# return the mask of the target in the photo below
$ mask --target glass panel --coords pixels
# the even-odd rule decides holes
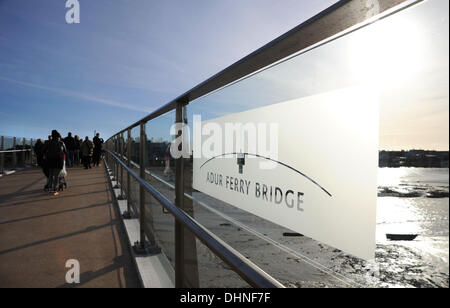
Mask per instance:
[[[148,163],[146,169],[149,175],[148,180],[150,184],[151,184],[160,191],[168,198],[173,201],[174,199],[174,194],[173,189],[175,172],[174,165],[174,160],[170,154],[170,144],[173,138],[170,134],[170,129],[175,122],[175,111],[171,111],[146,123],[147,151]]]
[[[31,153],[30,151],[26,151],[24,155],[24,160],[23,164],[25,165],[29,165],[31,162]],[[30,150],[31,148],[31,139],[27,138],[24,138],[25,144],[24,149],[26,150]]]
[[[12,150],[13,148],[13,137],[5,137],[4,140],[4,149],[7,150]]]
[[[145,201],[146,199],[146,233],[148,237],[153,239],[157,246],[161,248],[162,252],[167,258],[169,264],[162,263],[165,267],[166,272],[169,273],[174,282],[175,279],[174,271],[175,265],[175,244],[174,240],[175,238],[174,225],[175,227],[174,219],[172,215],[164,211],[162,206],[146,191]]]
[[[145,180],[173,203],[175,200],[174,187],[173,182],[175,173],[173,160],[168,152],[169,145],[172,139],[170,135],[170,128],[175,121],[175,112],[169,112],[146,123],[145,127],[146,135],[146,158],[147,156]],[[163,207],[148,193],[146,193],[146,220],[148,231],[147,236],[153,236],[155,241],[169,261],[170,269],[166,269],[170,273],[175,281],[174,271],[175,263],[175,245],[174,241],[175,237],[174,228],[175,228],[174,219],[172,215],[163,210]]]
[[[187,106],[188,122],[191,133],[193,115],[200,115],[203,121],[230,114],[295,99],[362,84],[368,86],[379,95],[380,103],[380,150],[395,150],[419,148],[448,151],[449,101],[448,28],[448,1],[436,0],[419,4],[341,37],[192,102]],[[423,182],[426,176],[436,177],[444,196],[436,205],[422,193],[419,199],[401,199],[401,192],[382,195],[378,199],[377,252],[375,261],[363,261],[311,239],[292,232],[199,192],[193,192],[195,218],[261,267],[288,286],[416,286],[449,286],[435,268],[437,264],[448,271],[448,157],[446,168],[440,171],[405,171],[381,172],[381,176],[395,173],[397,188],[401,190],[401,172],[406,173],[416,181]],[[419,241],[404,243],[386,241],[386,234],[391,227],[390,222],[399,219],[408,232],[422,232],[423,236]],[[426,283],[406,264],[410,261],[437,277]],[[431,214],[439,223],[429,223],[429,206],[436,208],[436,214]],[[420,229],[408,229],[407,220],[419,221]],[[192,178],[192,166],[189,162],[185,164],[185,176]],[[428,261],[421,257],[431,253],[441,261]],[[441,220],[443,216],[447,227],[443,229]],[[443,173],[446,180],[438,180]]]
[[[139,154],[140,134],[140,127],[138,126],[131,129],[131,161],[135,163],[135,164],[139,164]]]
[[[250,287],[237,273],[233,271],[231,267],[224,262],[199,240],[195,239],[195,258],[186,259],[186,264],[189,265],[186,269],[187,278],[189,284],[189,280],[196,279],[198,280],[198,286],[201,288],[248,288]],[[194,235],[189,231],[185,230],[187,237],[194,239]]]
[[[131,164],[130,168],[139,176],[139,160],[140,138],[140,127],[138,126],[131,130]],[[139,191],[139,185],[137,181],[132,177],[130,177],[130,181],[131,203],[133,209],[139,216],[139,202],[140,198]]]
[[[125,132],[121,135],[120,139],[121,143],[121,154],[124,158],[121,160],[126,164],[127,164],[128,154],[127,155],[128,145],[128,141],[127,143],[128,138],[128,134],[129,133]],[[127,194],[129,189],[131,190],[128,185],[128,180],[130,176],[129,176],[127,171],[123,168],[122,167],[121,174],[121,181],[123,197],[127,199]],[[131,186],[131,181],[130,184]]]
[[[138,218],[140,214],[140,205],[139,207],[140,193],[139,188],[140,186],[136,180],[132,177],[130,177],[130,206],[133,212],[137,214],[136,215]]]

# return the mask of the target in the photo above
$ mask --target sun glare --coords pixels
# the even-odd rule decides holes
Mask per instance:
[[[386,20],[382,20],[356,33],[349,47],[349,61],[352,65],[353,72],[361,82],[373,85],[374,83],[382,87],[405,82],[408,78],[422,67],[423,63],[423,48],[420,28],[414,21],[402,16],[396,16]]]

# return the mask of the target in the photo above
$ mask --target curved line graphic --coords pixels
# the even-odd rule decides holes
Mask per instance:
[[[275,162],[296,172],[304,177],[320,188],[322,190],[328,195],[331,197],[333,196],[324,188],[310,177],[296,169],[286,164],[279,161],[274,160],[269,157],[262,156],[257,154],[247,153],[238,153],[241,154],[261,158]],[[200,169],[206,164],[216,158],[229,155],[235,155],[239,154],[235,152],[233,153],[227,153],[219,155],[216,156],[209,159],[200,166]]]

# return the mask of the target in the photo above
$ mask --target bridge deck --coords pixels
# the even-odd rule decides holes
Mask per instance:
[[[66,287],[66,260],[77,259],[80,264],[80,287],[139,287],[139,280],[128,247],[124,230],[112,201],[112,196],[108,184],[105,170],[102,166],[87,170],[76,168],[68,169],[68,188],[57,197],[44,192],[45,177],[40,169],[31,169],[0,178],[0,287]]]

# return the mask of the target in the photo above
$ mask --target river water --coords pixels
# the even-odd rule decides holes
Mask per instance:
[[[377,202],[377,243],[387,243],[385,233],[407,233],[420,234],[413,242],[417,243],[430,242],[428,248],[435,247],[439,250],[431,249],[426,250],[444,258],[448,264],[449,214],[449,168],[379,168],[379,196]],[[439,251],[441,245],[446,243],[445,251]]]
[[[433,264],[438,272],[448,273],[449,269],[449,168],[379,168],[377,211],[377,244],[384,246],[401,246],[418,254],[421,258],[423,263]],[[394,242],[386,239],[385,233],[420,234],[415,240]]]

